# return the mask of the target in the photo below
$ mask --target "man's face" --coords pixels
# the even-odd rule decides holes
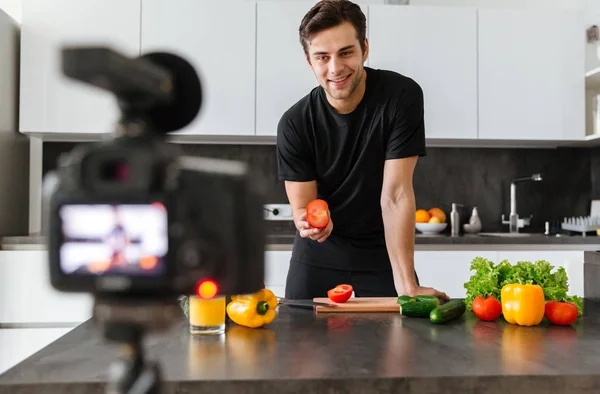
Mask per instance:
[[[363,64],[368,56],[368,43],[365,43],[365,54],[362,53],[356,31],[351,23],[343,23],[343,24],[316,34],[311,39],[308,44],[308,54],[305,59],[314,72],[320,84],[331,97],[336,100],[344,100],[350,98],[365,75]]]

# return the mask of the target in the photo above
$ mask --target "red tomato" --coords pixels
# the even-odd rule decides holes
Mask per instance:
[[[312,227],[320,229],[327,227],[329,220],[329,213],[328,204],[323,200],[319,199],[315,199],[308,204],[306,208],[306,217],[308,224]]]
[[[493,296],[486,296],[478,295],[473,301],[472,305],[472,309],[475,315],[480,319],[486,321],[493,321],[497,319],[502,313],[502,304]]]
[[[349,300],[353,292],[353,289],[351,285],[345,284],[341,284],[328,291],[328,296],[330,300],[336,303],[343,303]]]
[[[552,323],[558,325],[570,325],[577,319],[578,315],[578,310],[576,305],[572,303],[568,302],[562,302],[552,300],[554,301],[548,301],[545,305],[545,317]]]

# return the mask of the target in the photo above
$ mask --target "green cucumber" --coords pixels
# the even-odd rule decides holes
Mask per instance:
[[[443,304],[438,306],[429,312],[430,321],[436,324],[443,324],[455,319],[463,315],[466,311],[466,304],[464,300],[451,300]]]
[[[427,301],[434,302],[438,305],[439,305],[440,301],[438,297],[432,296],[422,295],[418,295],[414,297],[409,296],[405,295],[401,295],[403,296],[399,296],[397,302],[401,305],[407,302],[416,302]]]
[[[414,302],[416,301],[415,297],[407,296],[408,295],[403,295],[398,297],[397,303],[401,305],[407,302]]]
[[[439,299],[438,302],[431,300],[426,300],[420,301],[416,300],[414,301],[410,301],[400,304],[400,314],[407,317],[429,317],[432,310],[434,310],[439,304]]]

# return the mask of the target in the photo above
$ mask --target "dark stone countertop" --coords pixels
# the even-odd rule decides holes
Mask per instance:
[[[489,250],[493,249],[530,250],[538,249],[541,245],[546,250],[570,250],[593,251],[600,250],[600,237],[591,233],[584,237],[579,234],[564,233],[559,236],[553,235],[548,236],[541,233],[536,233],[525,236],[492,236],[464,234],[454,238],[445,233],[437,235],[426,235],[418,233],[415,238],[415,250]],[[21,237],[7,237],[2,240],[1,250],[46,250],[45,238],[38,236],[23,236]],[[269,230],[265,242],[265,250],[272,250],[291,251],[295,235],[294,231],[287,228]]]
[[[589,235],[585,237],[578,235],[569,235],[565,234],[557,235],[534,234],[511,236],[507,235],[501,236],[489,236],[474,234],[470,234],[454,237],[447,235],[430,235],[416,234],[415,241],[416,244],[525,244],[563,244],[600,245],[600,237],[593,235]]]
[[[281,306],[277,320],[269,328],[251,329],[231,324],[225,335],[218,337],[194,337],[188,333],[186,321],[182,320],[166,333],[147,338],[148,357],[160,359],[164,374],[164,393],[218,393],[222,394],[285,393],[360,393],[447,394],[464,393],[507,394],[522,390],[528,394],[596,394],[600,392],[600,302],[586,300],[583,315],[573,327],[543,325],[535,327],[523,327],[507,324],[501,319],[496,322],[480,322],[469,312],[459,319],[446,325],[432,325],[428,319],[402,318],[398,313],[344,313],[316,314],[312,311]],[[116,357],[115,347],[108,345],[100,339],[89,320],[0,376],[0,394],[78,394],[103,393],[109,363]]]
[[[589,235],[585,237],[578,235],[567,235],[563,234],[559,236],[554,235],[534,234],[523,236],[496,236],[474,235],[462,235],[457,237],[453,237],[445,234],[439,235],[428,235],[418,234],[414,237],[416,245],[423,244],[567,244],[596,245],[600,246],[600,237],[595,235]],[[285,233],[281,234],[269,234],[267,237],[267,244],[287,243],[292,244],[295,236],[294,234]]]
[[[594,234],[585,236],[566,234],[556,235],[530,234],[526,236],[490,236],[474,234],[468,234],[455,237],[446,234],[434,235],[417,234],[415,238],[415,250],[500,250],[504,249],[519,250],[535,250],[541,247],[545,250],[572,250],[591,251],[600,250],[600,237]],[[291,251],[295,235],[289,231],[276,234],[268,234],[266,244],[267,250],[274,250]]]

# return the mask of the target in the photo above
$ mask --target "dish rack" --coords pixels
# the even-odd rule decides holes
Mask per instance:
[[[561,224],[562,229],[576,232],[580,232],[585,237],[587,232],[595,232],[600,229],[600,216],[593,216],[589,216],[581,217],[575,217],[565,218]]]

